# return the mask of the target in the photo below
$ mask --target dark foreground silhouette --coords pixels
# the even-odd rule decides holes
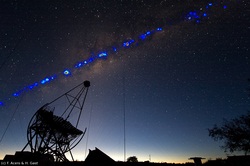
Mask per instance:
[[[210,160],[207,161],[202,164],[198,159],[203,159],[198,157],[191,158],[189,159],[194,159],[194,162],[185,163],[181,164],[171,163],[153,163],[148,161],[142,162],[117,162],[113,160],[113,159],[103,152],[97,148],[94,150],[89,150],[89,153],[85,161],[63,162],[55,162],[52,155],[47,154],[47,155],[28,152],[16,152],[15,155],[6,155],[4,159],[5,160],[0,161],[0,165],[27,165],[25,166],[33,165],[37,165],[41,166],[45,165],[58,166],[167,166],[171,165],[176,166],[182,165],[191,166],[201,166],[199,165],[208,166],[250,166],[250,157],[249,155],[245,156],[230,156],[226,159],[222,159]]]

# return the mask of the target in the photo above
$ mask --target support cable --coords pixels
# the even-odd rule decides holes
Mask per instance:
[[[1,143],[10,125],[19,107],[21,102],[22,98],[21,98],[18,104],[17,105],[17,106],[11,117],[10,121],[8,123],[2,136],[1,135],[0,144],[1,146]]]
[[[124,162],[126,162],[126,107],[125,109],[126,104],[126,100],[125,87],[125,72],[124,70],[123,83],[123,119],[124,125],[123,123],[124,127],[123,125],[124,129],[123,127],[124,133]]]
[[[88,128],[86,141],[85,152],[85,158],[86,160],[87,153],[88,141],[89,137],[90,125],[91,124],[92,114],[93,104],[91,104],[90,118],[89,121]]]

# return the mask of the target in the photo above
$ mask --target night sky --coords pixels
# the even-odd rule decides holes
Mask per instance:
[[[43,105],[51,101],[85,80],[89,80],[91,84],[84,109],[79,128],[83,131],[86,126],[89,131],[79,145],[72,151],[75,159],[80,160],[85,160],[86,150],[98,148],[117,161],[124,161],[124,112],[125,110],[126,146],[126,157],[137,156],[139,161],[166,162],[187,162],[189,157],[200,156],[207,159],[224,158],[229,154],[219,147],[223,142],[215,142],[208,135],[207,128],[212,128],[214,124],[220,125],[224,119],[230,119],[246,113],[250,105],[247,89],[249,85],[250,71],[249,35],[250,26],[249,5],[247,1],[241,0],[210,1],[202,0],[103,0],[49,1],[0,0],[0,142],[0,160],[7,154],[13,154],[23,148],[27,142],[26,135],[28,123],[35,112]]]

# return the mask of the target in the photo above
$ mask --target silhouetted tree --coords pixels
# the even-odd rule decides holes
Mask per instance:
[[[132,156],[128,158],[127,157],[127,162],[138,162],[138,160],[136,156]]]
[[[247,113],[247,114],[231,120],[232,121],[227,121],[225,120],[223,125],[219,128],[216,124],[212,129],[208,129],[209,133],[209,136],[213,138],[216,141],[220,140],[224,140],[224,146],[220,146],[225,149],[225,153],[228,149],[230,152],[239,151],[244,151],[246,156],[246,154],[250,151],[250,112]]]

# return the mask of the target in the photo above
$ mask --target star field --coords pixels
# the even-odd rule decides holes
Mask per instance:
[[[0,144],[0,159],[7,153],[13,154],[16,150],[21,150],[26,143],[26,129],[29,121],[38,108],[85,80],[89,80],[91,85],[80,128],[88,127],[88,144],[85,139],[73,150],[73,154],[77,160],[85,160],[85,148],[93,149],[97,147],[116,160],[123,160],[123,143],[124,134],[123,127],[124,109],[126,113],[126,157],[136,155],[140,161],[148,160],[149,154],[153,162],[186,162],[190,156],[201,156],[207,158],[225,157],[226,155],[212,139],[208,137],[207,128],[222,122],[223,118],[229,119],[245,113],[249,107],[249,101],[246,89],[248,85],[249,71],[249,16],[246,11],[249,4],[245,1],[157,1],[137,0],[105,1],[78,1],[74,2],[64,1],[24,1],[2,1],[0,7],[0,27],[1,39],[0,50],[1,54],[0,65],[0,129],[1,137],[11,119],[10,125]]]

